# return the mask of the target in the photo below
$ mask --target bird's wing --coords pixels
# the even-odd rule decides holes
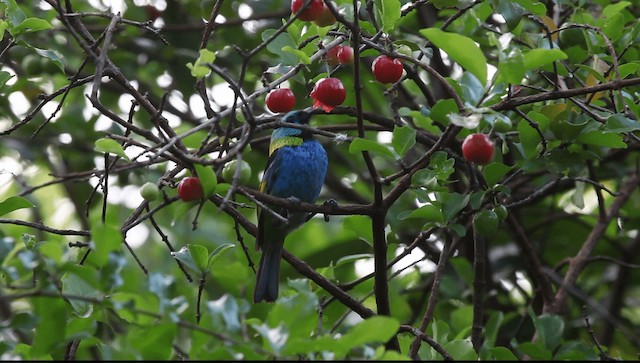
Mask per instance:
[[[272,188],[273,182],[278,176],[280,172],[280,167],[282,163],[282,154],[278,152],[279,148],[271,153],[267,162],[267,166],[262,178],[259,188],[261,192],[269,194]],[[262,212],[262,208],[257,207],[258,225],[258,234],[256,240],[256,246],[257,250],[261,250],[264,242],[265,224],[266,213]]]

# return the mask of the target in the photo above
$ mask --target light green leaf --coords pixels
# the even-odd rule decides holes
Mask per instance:
[[[398,127],[394,126],[392,142],[394,149],[399,155],[403,156],[415,145],[416,141],[416,130],[408,126]]]
[[[29,32],[35,32],[43,30],[52,29],[53,27],[49,22],[43,19],[35,18],[28,18],[18,25],[14,27],[13,32],[14,36],[22,33]]]
[[[32,208],[35,206],[25,198],[17,196],[13,196],[8,198],[4,201],[0,203],[0,216],[2,216],[16,210],[26,208]]]
[[[197,175],[200,179],[203,189],[204,197],[207,198],[214,194],[218,184],[217,177],[213,169],[209,166],[199,164],[195,164],[195,168]]]
[[[475,75],[483,85],[487,83],[487,59],[481,50],[472,39],[462,35],[454,33],[445,32],[437,28],[420,29],[420,33],[436,46],[448,54],[450,58]]]
[[[121,144],[115,140],[108,138],[103,138],[95,141],[94,150],[101,153],[108,153],[116,155],[128,161],[129,159],[124,150]]]
[[[208,65],[214,62],[216,57],[215,53],[206,49],[201,49],[199,52],[199,56],[194,63],[188,63],[187,66],[191,71],[192,76],[198,79],[201,79],[207,76],[211,71]]]
[[[375,141],[361,138],[355,138],[350,144],[349,148],[349,152],[353,154],[364,151],[367,151],[375,153],[392,157],[395,157],[392,151],[386,146],[379,143]]]
[[[173,257],[195,272],[201,272],[201,271],[196,264],[187,246],[183,246],[179,251],[171,252],[172,257]]]
[[[378,2],[381,3],[382,30],[385,32],[388,32],[394,29],[397,22],[401,16],[401,4],[399,0],[383,0]]]
[[[451,123],[457,126],[463,127],[467,129],[474,129],[478,127],[482,118],[482,114],[474,113],[467,115],[462,115],[455,113],[451,113],[446,115]]]
[[[454,360],[458,360],[473,361],[477,360],[477,355],[473,347],[472,343],[468,340],[458,339],[459,340],[454,340],[448,343],[444,346],[444,349],[449,352],[452,356]]]
[[[299,62],[303,64],[311,64],[311,60],[309,56],[303,51],[288,45],[282,48],[283,52],[288,52],[295,55]]]
[[[395,335],[400,325],[396,319],[384,316],[375,316],[363,321],[354,327],[339,340],[339,344],[343,345],[350,348],[361,346],[368,343],[385,342]]]
[[[434,205],[427,204],[419,208],[411,211],[407,214],[403,213],[399,214],[398,218],[402,220],[407,219],[421,219],[427,222],[433,222],[444,223],[444,217],[440,208]]]
[[[538,343],[526,342],[518,345],[517,349],[531,358],[535,360],[551,360],[552,356],[552,352],[546,349]]]
[[[31,353],[35,356],[50,354],[58,348],[62,346],[66,342],[60,337],[64,337],[67,325],[67,304],[63,299],[57,298],[52,298],[40,297],[31,300],[34,306],[35,314],[39,319],[38,323],[35,330],[35,336],[33,340],[32,349]]]
[[[230,249],[235,247],[235,245],[230,243],[225,243],[225,244],[218,246],[215,250],[211,252],[208,258],[207,270],[210,269],[214,261],[218,259],[222,254],[224,252]]]
[[[602,16],[608,18],[612,17],[614,15],[619,13],[624,9],[631,5],[631,2],[627,1],[620,1],[620,2],[613,4],[609,4],[603,8],[602,12]]]
[[[567,59],[567,55],[559,49],[534,49],[524,54],[524,66],[526,70],[531,70],[552,62],[560,60]]]
[[[208,270],[208,262],[209,252],[206,246],[195,244],[187,244],[187,248],[196,267],[198,271],[203,273]]]
[[[108,262],[108,254],[119,249],[123,242],[122,235],[119,228],[106,224],[98,223],[91,228],[91,235],[94,243],[95,251],[93,258],[98,266],[102,267]]]
[[[4,34],[9,25],[7,22],[1,19],[0,20],[0,41],[2,41],[4,37]]]
[[[536,149],[541,140],[539,135],[535,129],[527,122],[518,122],[518,130],[521,144],[522,144],[525,155],[528,158],[533,158],[536,154]]]
[[[347,216],[349,217],[344,218],[343,225],[343,229],[348,230],[352,232],[360,239],[366,242],[371,245],[373,240],[372,229],[372,222],[370,218],[366,216],[360,215]]]
[[[364,259],[373,258],[373,254],[368,253],[364,253],[362,254],[358,254],[345,256],[340,258],[335,264],[336,267],[341,265],[346,264],[360,260]]]

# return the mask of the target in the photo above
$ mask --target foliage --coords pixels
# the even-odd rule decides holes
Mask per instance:
[[[324,1],[338,22],[322,27],[290,14],[290,1],[128,0],[107,2],[46,0],[29,2],[2,0],[0,24],[0,224],[0,356],[4,359],[390,359],[568,359],[638,358],[640,203],[638,152],[640,148],[640,6],[631,1],[441,0]],[[317,81],[329,77],[339,78],[348,92],[345,102],[328,113],[316,108],[310,129],[327,149],[330,167],[321,198],[338,202],[312,206],[258,193],[259,178],[267,159],[268,137],[281,118],[266,109],[264,98],[273,88],[289,87],[296,96],[296,109],[312,106],[309,93]],[[283,206],[316,214],[286,240],[279,299],[272,304],[250,302],[259,252],[254,251],[255,207]],[[461,154],[461,141],[471,133],[487,133],[496,146],[494,162],[482,167],[466,161]],[[387,85],[375,81],[370,64],[381,54],[401,59],[405,70],[399,82]],[[186,203],[177,198],[177,183],[186,176],[199,176],[207,198]],[[354,48],[354,64],[328,65],[325,53],[339,43]],[[250,165],[250,172],[222,178],[222,171],[230,162]],[[140,185],[157,184],[162,197],[149,201],[139,196]]]

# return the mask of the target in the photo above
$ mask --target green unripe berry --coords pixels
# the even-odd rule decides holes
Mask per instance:
[[[158,199],[160,193],[159,189],[156,184],[150,182],[146,182],[140,189],[140,194],[144,199],[148,201],[152,201]]]
[[[235,174],[237,168],[238,162],[237,164],[238,159],[234,159],[227,163],[224,167],[222,173],[223,178],[228,182],[231,183]],[[246,184],[249,180],[251,176],[252,172],[251,167],[247,162],[243,160],[240,165],[240,169],[239,182],[241,184]]]
[[[492,210],[482,210],[475,215],[473,219],[473,226],[476,233],[481,236],[490,236],[494,234],[497,230],[499,223],[499,219],[496,213]]]
[[[508,212],[507,208],[503,205],[498,205],[492,210],[495,212],[499,219],[501,221],[505,220],[508,216]]]

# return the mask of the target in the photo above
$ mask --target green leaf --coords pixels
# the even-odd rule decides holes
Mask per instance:
[[[604,128],[604,132],[613,133],[623,133],[635,131],[640,130],[640,123],[634,120],[628,118],[623,114],[618,113],[613,115],[608,118]]]
[[[524,64],[525,70],[532,70],[540,67],[546,64],[551,63],[555,61],[566,59],[567,55],[559,49],[534,49],[524,54]]]
[[[340,258],[335,264],[336,267],[342,265],[357,261],[359,260],[373,258],[373,254],[368,253],[364,253],[362,254],[358,254],[345,256]]]
[[[382,29],[384,32],[388,32],[394,29],[397,22],[401,16],[401,2],[398,0],[383,0],[378,2],[381,3],[381,11]]]
[[[78,266],[73,266],[73,270],[65,272],[61,279],[62,285],[62,293],[66,295],[76,296],[90,298],[88,299],[95,298],[99,295],[99,290],[96,289],[89,280],[96,275],[96,271],[93,267],[76,265]],[[68,300],[76,315],[82,318],[87,318],[93,313],[93,303],[83,300],[70,298]]]
[[[454,340],[448,343],[443,348],[450,353],[454,360],[460,360],[473,361],[477,360],[477,355],[474,349],[472,343],[468,340],[464,339],[457,339],[459,340]]]
[[[631,5],[631,2],[627,1],[620,1],[620,2],[613,4],[609,4],[603,8],[602,12],[602,16],[606,18],[610,18],[614,15],[619,13],[626,8]]]
[[[517,361],[519,360],[512,351],[505,347],[500,346],[498,347],[494,347],[489,349],[490,354],[497,360],[513,361]]]
[[[208,270],[208,262],[209,252],[206,246],[195,244],[188,244],[187,248],[196,267],[198,271],[203,273]]]
[[[210,269],[214,261],[218,259],[221,255],[224,252],[230,249],[235,247],[235,245],[230,243],[225,243],[225,244],[218,246],[215,250],[211,252],[208,258],[207,269],[207,270]]]
[[[490,187],[493,186],[513,168],[512,166],[508,166],[504,164],[498,162],[494,162],[485,166],[483,172],[484,177],[487,183]]]
[[[126,341],[130,344],[130,348],[140,353],[139,358],[143,360],[156,361],[168,360],[171,356],[173,351],[173,344],[177,331],[177,324],[171,321],[155,324],[151,327],[144,327],[130,326]]]
[[[14,36],[22,33],[29,32],[35,32],[43,30],[52,29],[53,27],[49,22],[43,19],[35,18],[28,18],[18,25],[14,27],[13,32]]]
[[[614,133],[606,133],[602,131],[597,130],[578,135],[576,139],[577,142],[591,145],[608,147],[611,148],[616,148],[627,149],[627,144],[623,140],[622,135]]]
[[[91,229],[91,236],[93,240],[95,252],[92,257],[98,266],[102,267],[107,263],[109,254],[110,253],[119,249],[123,242],[122,235],[119,228],[107,224],[97,223]]]
[[[487,81],[487,59],[481,50],[472,39],[462,35],[454,33],[445,32],[437,28],[420,29],[420,33],[436,46],[448,54],[450,58],[475,75],[484,86]]]
[[[624,79],[630,75],[637,75],[639,70],[640,70],[640,63],[627,63],[619,66],[620,79]]]
[[[62,337],[64,337],[67,324],[67,304],[62,298],[47,298],[44,297],[32,299],[36,316],[40,319],[35,330],[35,336],[33,341],[31,353],[35,356],[50,354],[58,348],[66,343]]]
[[[386,342],[396,334],[400,324],[396,319],[384,316],[375,316],[363,321],[354,327],[339,340],[339,344],[349,348],[349,349],[361,346],[369,343]]]
[[[311,60],[309,56],[303,51],[288,45],[282,48],[283,52],[288,52],[295,55],[299,62],[303,64],[311,64]]]
[[[521,144],[522,144],[525,155],[528,159],[536,156],[536,152],[537,147],[541,140],[539,135],[537,131],[527,122],[518,122],[518,130]]]
[[[517,349],[523,353],[536,360],[551,360],[552,356],[552,353],[539,344],[530,342],[526,342],[518,345]]]
[[[25,198],[17,196],[12,196],[0,203],[0,216],[2,216],[19,209],[29,208],[33,208],[35,206]]]
[[[398,217],[400,220],[409,219],[419,219],[423,220],[427,222],[433,222],[444,223],[444,218],[441,210],[438,206],[428,204],[421,207],[413,210],[407,215],[401,213]]]
[[[504,79],[504,81],[508,83],[519,84],[525,76],[526,71],[525,64],[525,60],[524,56],[519,48],[513,48],[508,55],[501,52],[499,58],[498,70]]]
[[[280,57],[279,62],[285,65],[297,65],[298,61],[297,57],[291,53],[282,50],[287,46],[289,46],[293,48],[297,48],[297,45],[289,33],[281,33],[275,37],[266,47],[268,51]],[[276,33],[276,29],[266,29],[262,34],[262,40],[265,41]]]
[[[408,126],[401,126],[403,127],[394,126],[393,134],[392,143],[394,149],[399,155],[403,156],[415,145],[416,141],[416,130]]]
[[[204,197],[207,198],[214,194],[218,183],[216,174],[213,169],[209,166],[198,164],[194,164],[197,175],[200,179],[203,189]]]
[[[2,2],[6,4],[7,8],[6,10],[6,14],[12,26],[9,28],[11,29],[16,26],[23,22],[26,18],[25,14],[18,5],[15,0],[2,0]]]
[[[448,115],[453,114],[457,114],[459,111],[456,103],[453,99],[447,98],[449,99],[442,99],[436,102],[436,103],[431,110],[430,116],[434,121],[438,121],[444,124],[448,124],[450,119]]]
[[[545,314],[534,319],[534,324],[541,344],[545,346],[547,350],[552,351],[561,343],[565,324],[563,319],[559,315]]]
[[[494,347],[499,331],[501,325],[504,320],[504,313],[500,311],[490,313],[490,317],[485,326],[485,335],[484,333],[485,341],[484,346],[489,348]]]
[[[515,2],[521,5],[522,7],[530,12],[535,15],[545,15],[547,11],[546,7],[544,4],[537,1],[527,0],[512,0]]]
[[[61,54],[54,50],[34,48],[35,51],[40,55],[47,58],[53,62],[63,73],[64,71],[64,64],[63,59]]]
[[[116,155],[128,161],[129,159],[124,150],[121,144],[115,140],[108,138],[103,138],[95,141],[94,150],[101,153],[108,153]]]
[[[468,204],[470,198],[470,194],[462,194],[454,192],[444,192],[440,194],[439,200],[442,204],[442,214],[445,223],[450,221],[460,211]]]
[[[352,232],[360,239],[366,242],[371,245],[373,240],[372,229],[372,222],[370,218],[366,216],[353,215],[344,218],[343,223],[343,228]]]
[[[367,151],[375,153],[392,157],[396,157],[395,156],[392,151],[386,146],[379,143],[375,141],[361,138],[355,138],[350,144],[349,148],[349,152],[353,154],[364,151]]]
[[[1,42],[4,38],[4,34],[9,25],[7,22],[1,19],[0,20],[0,40]]]
[[[9,72],[4,71],[0,71],[0,89],[5,85],[7,81],[13,77]],[[1,28],[0,30],[1,32]],[[0,40],[1,42],[1,38]]]

